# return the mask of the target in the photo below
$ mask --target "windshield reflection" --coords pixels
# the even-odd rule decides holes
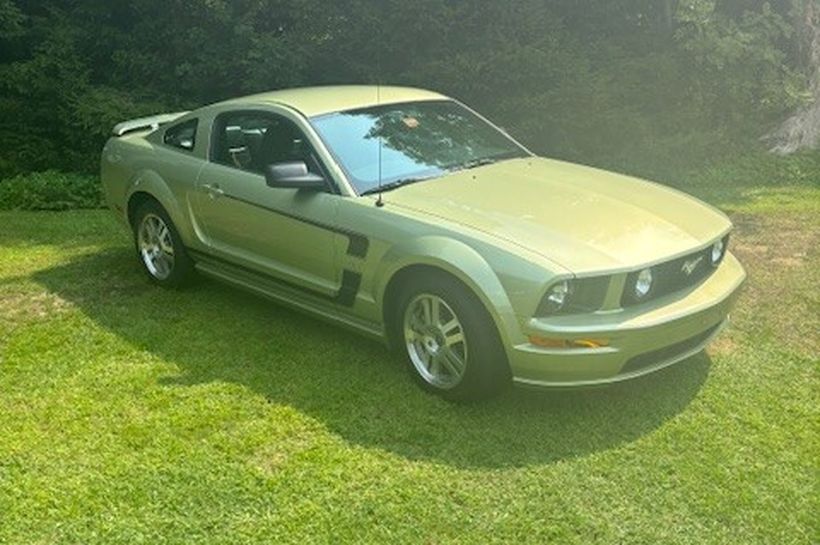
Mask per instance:
[[[437,177],[451,170],[478,166],[499,160],[527,156],[527,152],[508,137],[456,102],[448,100],[437,100],[385,105],[325,115],[312,119],[312,123],[348,176],[359,194],[367,193],[379,185],[395,187],[403,180],[416,181]]]

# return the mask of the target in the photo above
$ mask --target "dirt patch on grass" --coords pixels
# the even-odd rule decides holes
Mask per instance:
[[[734,252],[755,265],[765,265],[767,269],[780,266],[791,268],[805,265],[812,251],[816,252],[820,228],[812,215],[762,215],[736,214],[732,216],[735,226],[732,245]]]
[[[754,336],[773,336],[799,353],[810,356],[820,354],[820,341],[816,332],[820,329],[820,319],[817,314],[820,279],[820,254],[817,247],[820,242],[820,223],[812,214],[735,214],[732,218],[736,226],[731,245],[732,250],[746,268],[749,276],[745,291],[734,314],[735,329]],[[715,347],[717,351],[730,349],[733,337],[729,336]]]
[[[297,434],[286,439],[284,438],[261,449],[252,457],[251,464],[258,470],[266,475],[272,475],[277,473],[283,469],[292,459],[316,446],[315,438],[309,436]]]
[[[48,319],[66,312],[72,307],[72,303],[50,292],[31,290],[33,291],[18,291],[8,292],[0,291],[0,363],[2,363],[4,348],[11,334],[19,328],[37,321]]]
[[[70,307],[71,303],[55,294],[45,291],[22,292],[0,293],[0,314],[6,322],[15,322],[46,318],[62,312]]]
[[[708,349],[711,354],[728,354],[733,353],[740,349],[740,345],[739,344],[731,333],[719,335],[710,345]]]

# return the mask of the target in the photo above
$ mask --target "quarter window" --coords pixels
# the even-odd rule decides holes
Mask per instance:
[[[165,132],[163,140],[165,144],[173,147],[187,151],[193,151],[196,141],[196,134],[198,123],[197,118],[168,128]]]

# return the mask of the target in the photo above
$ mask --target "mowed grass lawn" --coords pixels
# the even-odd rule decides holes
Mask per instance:
[[[795,173],[775,162],[762,181],[756,166],[703,172],[685,188],[728,210],[737,225],[732,247],[751,275],[730,327],[706,353],[652,376],[611,388],[565,392],[510,391],[488,403],[467,406],[451,405],[416,389],[392,355],[379,345],[207,279],[180,293],[151,287],[140,273],[128,237],[107,211],[0,213],[0,544],[331,543],[680,543],[781,544],[818,542],[818,313],[820,218],[819,171]]]

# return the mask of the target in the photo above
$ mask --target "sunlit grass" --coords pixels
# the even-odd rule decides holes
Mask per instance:
[[[571,392],[510,391],[487,404],[456,406],[419,392],[385,348],[322,323],[207,280],[181,293],[152,288],[140,274],[128,238],[107,212],[0,213],[0,543],[500,543],[809,543],[816,537],[818,293],[818,241],[817,189],[809,183],[774,184],[745,179],[738,193],[694,183],[691,189],[730,210],[738,226],[732,245],[751,275],[731,327],[707,353],[651,377],[613,388]]]

